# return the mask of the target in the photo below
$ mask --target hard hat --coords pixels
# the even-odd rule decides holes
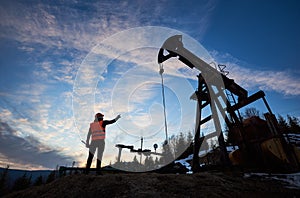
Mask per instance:
[[[97,113],[96,115],[95,113],[95,118],[103,117],[105,116],[101,113]]]

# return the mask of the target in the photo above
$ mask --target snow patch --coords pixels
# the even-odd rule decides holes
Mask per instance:
[[[261,177],[262,179],[269,180],[276,180],[281,182],[284,183],[285,187],[289,188],[293,188],[298,189],[300,188],[300,172],[296,173],[286,174],[277,174],[259,173],[245,173],[244,176],[245,178],[256,177]]]
[[[188,170],[187,174],[192,174],[193,172],[192,173],[192,168],[190,164],[191,163],[186,162],[193,159],[193,154],[190,155],[186,158],[184,159],[176,160],[175,163],[179,163],[187,168]]]

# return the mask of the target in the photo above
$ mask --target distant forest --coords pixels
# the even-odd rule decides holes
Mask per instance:
[[[295,117],[296,116],[287,115],[285,119],[282,115],[277,115],[277,119],[280,132],[286,134],[284,133],[289,133],[300,134],[300,122],[299,118]],[[260,113],[256,108],[246,108],[245,112],[242,115],[243,119],[249,118],[253,116],[263,117]]]
[[[0,173],[0,196],[8,194],[12,192],[19,191],[26,189],[32,186],[39,186],[50,183],[56,179],[56,172],[54,169],[46,178],[41,175],[37,177],[34,179],[32,178],[32,174],[28,173],[24,173],[21,177],[17,178],[14,181],[14,178],[10,178],[9,173],[9,167],[7,164],[7,167],[1,172]],[[13,183],[11,185],[10,183],[10,179],[12,179]]]

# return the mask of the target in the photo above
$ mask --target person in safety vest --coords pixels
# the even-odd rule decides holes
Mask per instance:
[[[101,174],[100,167],[101,169],[101,162],[104,150],[105,144],[105,138],[106,130],[105,130],[107,125],[115,123],[121,116],[119,114],[115,119],[111,120],[103,120],[104,115],[100,113],[95,114],[95,118],[94,122],[90,123],[90,126],[86,141],[86,147],[89,148],[89,154],[86,165],[86,173],[88,174],[89,172],[96,149],[97,149],[97,161],[96,168],[97,174]],[[90,136],[91,138],[91,143],[89,143],[90,141]]]

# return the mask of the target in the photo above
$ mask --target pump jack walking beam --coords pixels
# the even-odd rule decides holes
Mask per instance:
[[[221,76],[221,80],[223,80],[226,89],[227,89],[239,97],[239,99],[247,98],[248,92],[237,84],[235,83],[233,79],[230,79],[211,66],[200,58],[195,55],[184,47],[182,41],[182,35],[176,35],[167,39],[164,43],[159,51],[158,58],[158,63],[162,63],[170,58],[174,57],[178,57],[178,59],[192,69],[195,67],[195,68],[203,73],[203,76],[207,78],[206,81],[210,78],[211,82],[209,82],[214,84],[215,77],[217,77]],[[169,54],[165,55],[163,54],[166,50]]]

